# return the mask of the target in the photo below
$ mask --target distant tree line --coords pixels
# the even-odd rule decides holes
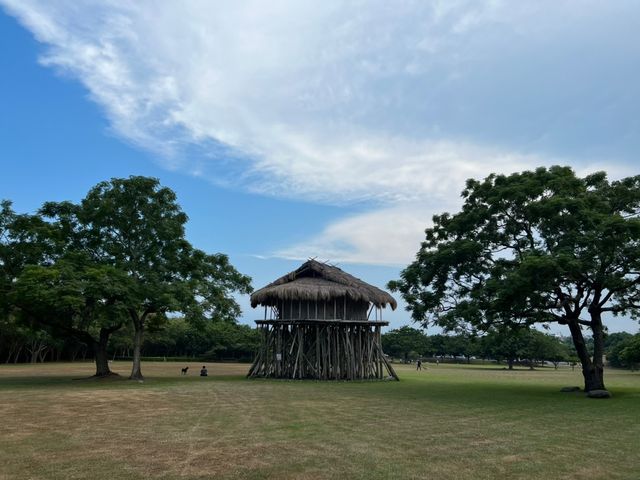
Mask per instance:
[[[251,293],[250,278],[239,273],[224,254],[209,254],[192,246],[185,238],[186,215],[178,204],[174,191],[160,185],[156,178],[130,177],[98,183],[80,202],[47,202],[34,214],[17,214],[8,200],[0,202],[0,359],[10,362],[70,359],[88,356],[96,361],[96,376],[111,375],[108,359],[118,350],[116,344],[125,345],[132,359],[131,379],[142,379],[141,360],[143,351],[187,352],[193,356],[205,354],[218,358],[227,354],[244,355],[246,351],[246,328],[234,324],[240,310],[233,293]],[[182,339],[172,347],[166,338],[167,332],[173,332]],[[225,338],[225,345],[220,344],[220,338]]]
[[[636,369],[640,368],[640,333],[635,335],[625,332],[616,332],[606,338],[608,344],[607,353],[607,359],[610,365],[614,367]]]
[[[183,318],[170,318],[161,326],[148,332],[145,336],[141,352],[142,358],[166,359],[171,360],[250,361],[259,345],[260,340],[258,331],[250,326],[227,321],[212,321],[199,324],[195,324]],[[55,337],[45,329],[5,319],[0,320],[0,363],[39,363],[53,361],[71,361],[93,359],[94,352],[84,344],[72,338]],[[133,352],[133,332],[131,326],[125,326],[111,336],[107,349],[107,358],[114,360],[131,360]]]
[[[453,359],[457,361],[469,362],[474,358],[504,362],[511,370],[515,363],[532,367],[543,362],[550,362],[557,368],[562,361],[574,364],[580,362],[570,337],[560,337],[532,329],[524,328],[508,330],[493,330],[483,335],[457,334],[446,334],[427,335],[421,330],[407,326],[392,330],[382,335],[382,342],[385,353],[401,361],[408,362],[426,358]],[[632,368],[640,363],[640,333],[635,335],[623,332],[606,335],[604,341],[605,354],[611,366],[621,368]],[[593,339],[586,338],[587,349],[593,353]]]
[[[161,329],[148,332],[143,345],[143,356],[170,359],[184,359],[251,361],[260,343],[260,334],[256,329],[246,325],[225,321],[204,322],[199,324],[195,324],[183,318],[170,318]],[[125,330],[114,335],[111,347],[113,358],[120,359],[130,359],[133,346],[130,333]]]

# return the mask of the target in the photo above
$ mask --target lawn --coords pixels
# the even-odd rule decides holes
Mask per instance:
[[[179,376],[181,363],[144,363],[145,383],[122,380],[76,380],[93,372],[91,363],[10,366],[0,365],[0,479],[121,479],[158,478],[167,479],[226,478],[383,479],[636,479],[640,478],[640,373],[607,370],[604,380],[614,396],[608,400],[587,399],[580,393],[559,393],[561,386],[581,385],[580,373],[569,368],[507,371],[496,367],[430,364],[420,373],[407,366],[396,367],[402,382],[340,382],[246,380],[243,376],[249,365],[208,364],[210,376],[202,379],[196,375],[200,365],[192,364],[189,376]],[[126,376],[130,365],[115,362],[114,370]]]

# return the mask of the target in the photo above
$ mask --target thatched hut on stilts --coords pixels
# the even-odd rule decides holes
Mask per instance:
[[[334,266],[310,259],[294,271],[287,274],[252,294],[251,307],[264,306],[264,319],[255,321],[262,334],[261,346],[247,376],[296,379],[347,380],[399,378],[385,357],[381,345],[381,327],[389,324],[382,320],[382,310],[389,304],[393,310],[397,307],[396,301],[386,292],[366,283]]]

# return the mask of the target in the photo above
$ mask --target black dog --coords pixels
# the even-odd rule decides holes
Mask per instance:
[[[189,366],[185,367],[181,369],[181,374],[183,375],[187,375],[187,374],[189,367]]]

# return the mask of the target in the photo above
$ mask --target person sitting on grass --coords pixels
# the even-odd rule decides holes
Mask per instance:
[[[200,376],[208,376],[208,372],[206,366],[205,367],[204,365],[200,371]]]

